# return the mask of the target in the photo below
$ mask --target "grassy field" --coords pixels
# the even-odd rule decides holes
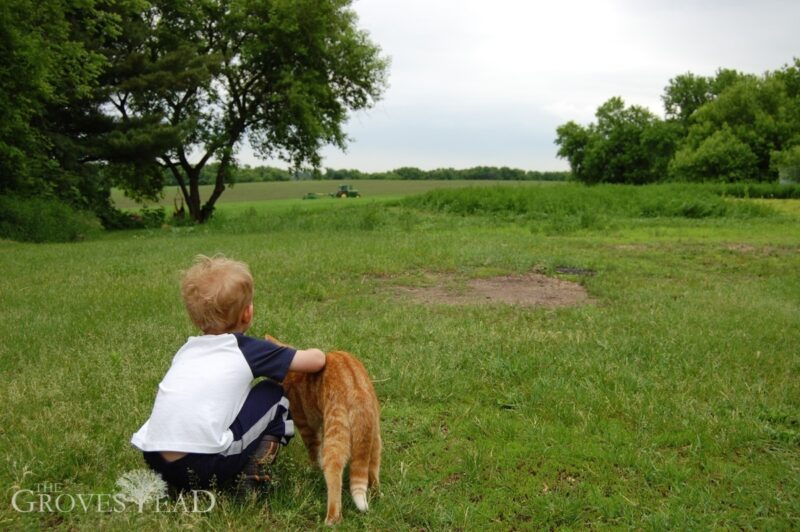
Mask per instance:
[[[379,198],[383,200],[421,193],[436,189],[460,188],[482,186],[506,186],[510,185],[521,186],[547,186],[561,182],[529,181],[491,181],[447,180],[363,180],[350,181],[316,180],[314,181],[300,181],[245,183],[235,184],[227,189],[221,197],[218,204],[261,202],[267,200],[284,200],[299,199],[309,192],[314,192],[326,194],[336,191],[340,184],[350,184],[363,195],[358,201],[369,198]],[[139,206],[127,197],[119,190],[113,190],[112,199],[119,208],[134,208]],[[180,195],[179,187],[165,187],[163,199],[158,204],[172,208],[174,198]],[[200,186],[202,198],[209,196],[213,187],[209,185]],[[333,198],[321,198],[322,204],[336,200]]]
[[[270,333],[292,344],[351,350],[362,359],[374,378],[381,403],[384,446],[381,493],[364,516],[346,499],[342,530],[605,528],[668,529],[797,529],[800,524],[800,217],[797,200],[756,201],[712,199],[689,187],[563,187],[448,191],[389,201],[224,203],[210,225],[109,234],[83,243],[34,245],[0,242],[0,335],[2,484],[6,498],[0,528],[112,529],[323,529],[326,490],[321,475],[308,464],[299,438],[281,454],[275,491],[262,497],[219,494],[211,513],[83,509],[20,513],[11,506],[12,494],[25,489],[40,495],[51,482],[59,485],[48,494],[114,494],[119,475],[145,465],[127,441],[149,414],[157,386],[177,348],[194,332],[179,300],[178,276],[197,253],[222,253],[249,262],[256,278],[254,335]],[[581,283],[593,300],[582,307],[551,309],[479,304],[466,306],[423,304],[401,296],[392,286],[424,286],[430,273],[462,280],[534,270]],[[559,275],[569,267],[585,275]]]

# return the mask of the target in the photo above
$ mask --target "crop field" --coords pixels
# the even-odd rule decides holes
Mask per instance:
[[[226,192],[214,219],[207,225],[109,233],[75,244],[23,244],[0,241],[0,404],[1,484],[4,490],[0,529],[170,530],[179,528],[308,530],[324,528],[326,492],[323,477],[308,461],[299,436],[279,455],[274,488],[266,494],[216,493],[212,510],[195,513],[173,505],[119,508],[101,497],[116,493],[121,475],[147,466],[128,440],[150,414],[157,387],[175,352],[194,331],[180,300],[178,280],[195,255],[220,253],[249,263],[255,278],[255,319],[250,335],[271,334],[294,346],[349,350],[362,360],[373,378],[382,409],[383,459],[381,491],[371,495],[369,512],[361,515],[345,492],[342,530],[628,529],[799,529],[800,521],[800,200],[727,199],[690,185],[585,188],[574,184],[474,187],[423,192],[388,188],[390,183],[354,182],[367,200],[299,200],[305,192],[334,190],[335,182],[241,184]],[[83,508],[78,494],[91,498]]]
[[[422,193],[433,189],[474,187],[479,186],[547,186],[562,184],[558,182],[526,181],[492,181],[448,180],[362,180],[348,181],[326,180],[305,180],[303,181],[287,181],[244,183],[235,184],[226,191],[219,200],[220,205],[232,203],[257,202],[268,200],[287,200],[300,199],[307,193],[312,192],[326,194],[333,193],[342,184],[350,184],[362,194],[362,199],[371,198],[384,199]],[[171,207],[174,199],[180,195],[179,187],[173,186],[164,188],[164,196],[158,204]],[[128,198],[119,190],[115,190],[111,197],[119,208],[133,208],[138,205]],[[202,185],[201,190],[202,197],[207,197],[213,187],[209,185]],[[335,198],[320,198],[329,201]]]

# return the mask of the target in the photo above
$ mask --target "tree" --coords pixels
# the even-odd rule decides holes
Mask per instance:
[[[592,135],[590,130],[581,126],[572,120],[556,128],[557,136],[555,143],[560,146],[557,153],[558,157],[565,158],[569,162],[572,173],[578,181],[589,182],[590,180],[584,163],[586,151],[591,139]]]
[[[558,156],[568,160],[573,173],[578,180],[588,183],[624,183],[641,184],[657,181],[665,176],[667,164],[673,152],[677,136],[675,129],[658,118],[645,108],[635,105],[627,107],[621,98],[615,96],[599,107],[596,113],[597,122],[584,127],[571,121],[559,127],[557,131]]]
[[[306,164],[319,167],[319,148],[328,143],[344,149],[347,140],[342,128],[349,111],[370,107],[383,93],[388,63],[366,33],[356,27],[357,20],[348,0],[153,0],[145,10],[127,14],[121,35],[105,51],[110,67],[101,78],[107,104],[99,108],[109,111],[115,127],[101,136],[99,156],[108,163],[116,181],[133,197],[156,197],[164,183],[163,167],[176,179],[192,219],[202,223],[210,217],[231,176],[237,148],[247,140],[260,156],[282,158],[297,167]],[[201,171],[210,161],[218,162],[212,194],[202,204],[199,189]]]
[[[91,0],[66,0],[44,3],[27,0],[9,0],[0,3],[0,86],[0,191],[27,194],[62,196],[72,191],[76,184],[60,165],[56,146],[58,139],[51,127],[55,113],[70,107],[75,100],[87,97],[91,92],[104,62],[104,57],[87,46],[87,42],[103,35],[113,35],[118,29],[118,22],[104,2]]]
[[[767,75],[762,78],[744,75],[724,88],[716,98],[702,106],[692,115],[691,124],[670,171],[673,177],[683,177],[696,180],[703,178],[697,173],[704,169],[709,172],[703,179],[718,180],[735,180],[739,179],[772,180],[777,176],[771,161],[772,152],[781,150],[791,144],[797,127],[787,111],[790,101],[787,96],[785,84],[780,78],[773,75]],[[732,158],[728,163],[722,160],[723,154]],[[736,168],[731,166],[734,161],[744,166]]]
[[[713,98],[712,87],[712,79],[687,72],[669,80],[668,84],[664,91],[662,98],[667,119],[677,120],[680,124],[687,126],[690,118],[695,111]]]
[[[693,114],[703,106],[712,101],[728,88],[743,79],[756,79],[751,75],[746,75],[732,69],[718,69],[714,77],[698,76],[690,72],[679,75],[670,80],[662,96],[667,121],[677,121],[685,130],[690,125]]]
[[[795,172],[794,151],[800,144],[800,59],[794,59],[793,63],[760,77],[730,69],[719,69],[713,77],[697,76],[691,73],[682,74],[670,80],[663,94],[666,119],[660,120],[644,109],[633,106],[626,108],[621,98],[612,98],[597,109],[597,123],[584,127],[570,121],[557,129],[558,156],[567,159],[576,178],[586,183],[609,182],[645,183],[666,178],[696,180],[773,180],[779,172]]]
[[[771,75],[775,82],[781,84],[784,91],[785,97],[779,117],[784,136],[783,145],[782,149],[787,150],[800,145],[800,58],[795,58],[791,64],[785,65],[782,69],[775,72]]]

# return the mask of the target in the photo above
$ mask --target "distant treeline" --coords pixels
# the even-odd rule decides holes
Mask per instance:
[[[443,168],[431,170],[424,170],[414,167],[403,167],[384,172],[364,172],[352,169],[334,169],[328,168],[315,172],[311,170],[292,171],[276,167],[264,166],[252,167],[245,165],[231,170],[231,182],[256,182],[325,179],[326,180],[515,180],[560,181],[567,180],[571,174],[567,171],[531,171],[506,167],[488,167],[482,166],[465,169]],[[203,168],[200,177],[200,184],[213,184],[219,163],[210,163]]]

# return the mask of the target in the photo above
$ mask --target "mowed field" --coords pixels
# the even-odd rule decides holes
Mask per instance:
[[[230,203],[257,202],[268,200],[281,200],[300,199],[307,193],[312,192],[326,194],[335,192],[341,184],[349,184],[363,195],[358,199],[375,198],[385,199],[421,193],[436,189],[484,186],[536,186],[562,184],[558,182],[518,181],[487,181],[449,180],[356,180],[347,181],[326,180],[306,180],[251,183],[239,183],[229,187],[221,197],[218,204],[222,205]],[[137,204],[127,197],[119,190],[113,190],[112,199],[119,208],[137,208]],[[180,196],[180,189],[175,186],[164,188],[164,195],[159,204],[165,206],[172,207],[174,199]],[[209,184],[201,187],[201,197],[208,197],[213,187]],[[326,201],[331,201],[335,198],[320,198]]]
[[[800,527],[800,215],[797,200],[736,200],[720,198],[691,186],[592,187],[565,184],[437,191],[398,199],[332,200],[232,201],[244,185],[234,187],[209,225],[110,233],[82,243],[37,245],[0,242],[0,374],[0,449],[0,484],[5,488],[0,528],[113,530],[232,529],[323,530],[326,489],[320,472],[309,463],[299,437],[281,453],[271,493],[245,496],[219,492],[212,512],[159,511],[151,504],[119,510],[94,503],[68,510],[36,506],[44,495],[115,494],[119,476],[146,466],[128,440],[149,415],[156,391],[175,351],[194,331],[180,301],[178,281],[196,254],[222,253],[249,263],[256,279],[254,336],[269,333],[292,345],[349,350],[362,360],[373,378],[382,408],[383,461],[381,490],[371,496],[369,513],[360,514],[345,493],[342,530],[630,529],[796,529]],[[528,305],[467,298],[475,282],[542,277],[580,286],[588,297],[570,306]],[[22,489],[22,512],[11,501]],[[307,191],[327,191],[318,182]]]

